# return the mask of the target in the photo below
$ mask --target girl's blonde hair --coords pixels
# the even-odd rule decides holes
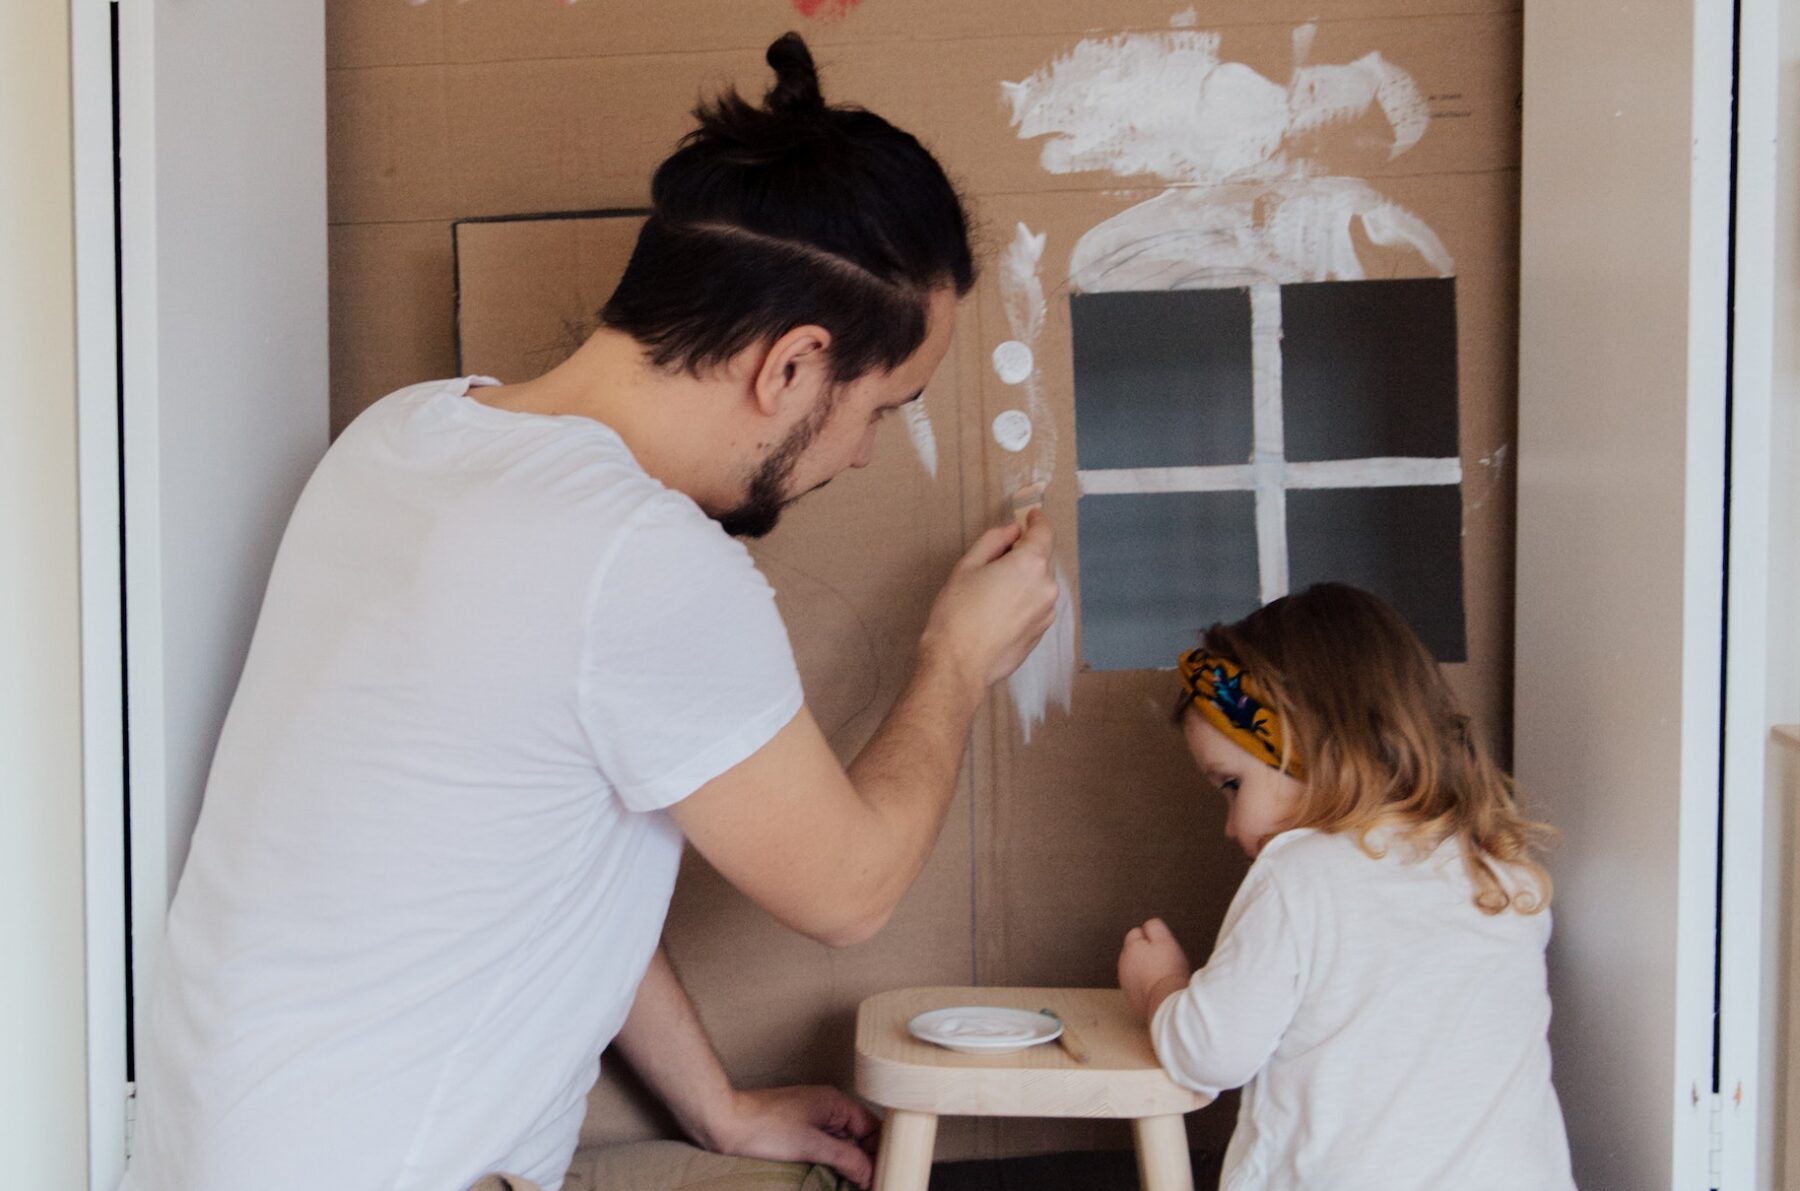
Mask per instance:
[[[1391,606],[1363,590],[1331,582],[1273,601],[1238,623],[1214,626],[1205,633],[1205,647],[1253,674],[1283,722],[1291,749],[1304,762],[1306,791],[1296,826],[1332,833],[1352,832],[1372,856],[1367,834],[1378,827],[1397,827],[1400,841],[1426,851],[1454,836],[1461,841],[1478,908],[1487,914],[1540,912],[1551,900],[1552,884],[1538,856],[1554,836],[1553,829],[1520,813],[1511,778],[1492,760],[1426,648]]]

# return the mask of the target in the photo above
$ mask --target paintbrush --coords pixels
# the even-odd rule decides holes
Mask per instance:
[[[1057,1042],[1074,1062],[1085,1065],[1089,1062],[1090,1056],[1084,1044],[1067,1022],[1051,1009],[1043,1008],[1039,1012],[1058,1021],[1062,1028]]]
[[[1013,517],[1022,527],[1031,511],[1042,507],[1048,484],[1041,482],[1037,482],[1026,486],[1016,491],[1011,500]]]

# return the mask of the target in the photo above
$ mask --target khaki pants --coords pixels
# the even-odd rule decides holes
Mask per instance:
[[[776,1163],[717,1155],[674,1141],[653,1141],[610,1146],[578,1152],[564,1184],[564,1191],[846,1191],[850,1187],[829,1168],[796,1163]],[[516,1176],[493,1174],[482,1179],[469,1191],[541,1191],[537,1184]]]

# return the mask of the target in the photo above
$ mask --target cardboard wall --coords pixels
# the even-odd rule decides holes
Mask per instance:
[[[527,0],[334,0],[329,6],[333,425],[400,385],[455,373],[460,366],[514,380],[545,367],[583,332],[624,252],[653,167],[684,131],[696,97],[732,82],[757,95],[768,83],[762,47],[790,27],[810,38],[830,100],[865,104],[932,146],[973,203],[988,256],[981,285],[961,309],[953,351],[924,398],[939,448],[935,479],[920,464],[896,419],[871,466],[799,505],[755,553],[779,594],[814,709],[839,751],[854,755],[900,688],[939,576],[1042,464],[1050,435],[1063,445],[1045,503],[1061,530],[1060,559],[1079,590],[1069,268],[1077,243],[1095,225],[1175,188],[1167,178],[1045,168],[1043,138],[1022,138],[1001,91],[1080,46],[1124,32],[1218,31],[1220,55],[1282,84],[1301,53],[1312,63],[1366,63],[1372,53],[1410,75],[1429,115],[1416,142],[1397,153],[1390,121],[1376,108],[1288,138],[1314,175],[1356,177],[1429,224],[1454,262],[1467,661],[1447,670],[1479,721],[1504,751],[1510,700],[1512,496],[1520,14],[1515,0],[1284,0],[1183,4],[1137,0],[841,0],[678,0],[654,6]],[[1119,938],[1130,925],[1157,913],[1202,957],[1245,866],[1221,835],[1222,809],[1197,780],[1167,717],[1175,684],[1166,670],[1081,671],[1068,717],[1055,710],[1027,744],[1004,690],[978,718],[956,805],[930,864],[889,928],[875,941],[835,953],[780,929],[697,861],[685,869],[667,931],[672,953],[733,1076],[744,1083],[850,1079],[852,1014],[860,998],[887,987],[938,983],[1110,985]],[[1044,320],[1032,341],[1044,400],[1033,450],[1009,454],[989,433],[995,415],[1021,406],[1021,388],[997,377],[990,353],[1015,335],[997,262],[1022,222],[1043,237]],[[1110,1123],[988,1121],[947,1122],[938,1151],[946,1157],[1129,1143]],[[614,1068],[596,1092],[589,1139],[636,1137],[667,1127]],[[1445,276],[1431,261],[1357,229],[1352,247],[1368,278]],[[1223,1103],[1192,1118],[1197,1141],[1228,1135],[1233,1108]],[[519,215],[620,212],[588,219],[518,220]]]

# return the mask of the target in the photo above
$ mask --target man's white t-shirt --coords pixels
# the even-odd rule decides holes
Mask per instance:
[[[318,466],[291,518],[215,758],[191,852],[170,912],[140,1056],[136,1151],[124,1187],[144,1191],[460,1191],[485,1173],[504,1170],[558,1188],[568,1166],[602,1050],[620,1029],[661,932],[683,840],[665,809],[762,747],[802,706],[800,683],[771,591],[746,552],[688,499],[647,476],[615,433],[593,419],[512,414],[473,401],[468,378],[409,387],[380,401],[350,425]]]
[[[1227,913],[1214,952],[1185,990],[1166,999],[1150,1023],[1156,1054],[1175,1081],[1206,1094],[1244,1085],[1239,1121],[1225,1157],[1222,1191],[1574,1191],[1564,1124],[1552,1081],[1547,1035],[1550,1013],[1544,954],[1551,927],[1549,913],[1485,915],[1476,907],[1459,843],[1450,839],[1428,857],[1417,858],[1385,832],[1371,833],[1374,859],[1349,835],[1299,830],[1276,836],[1261,852]]]

